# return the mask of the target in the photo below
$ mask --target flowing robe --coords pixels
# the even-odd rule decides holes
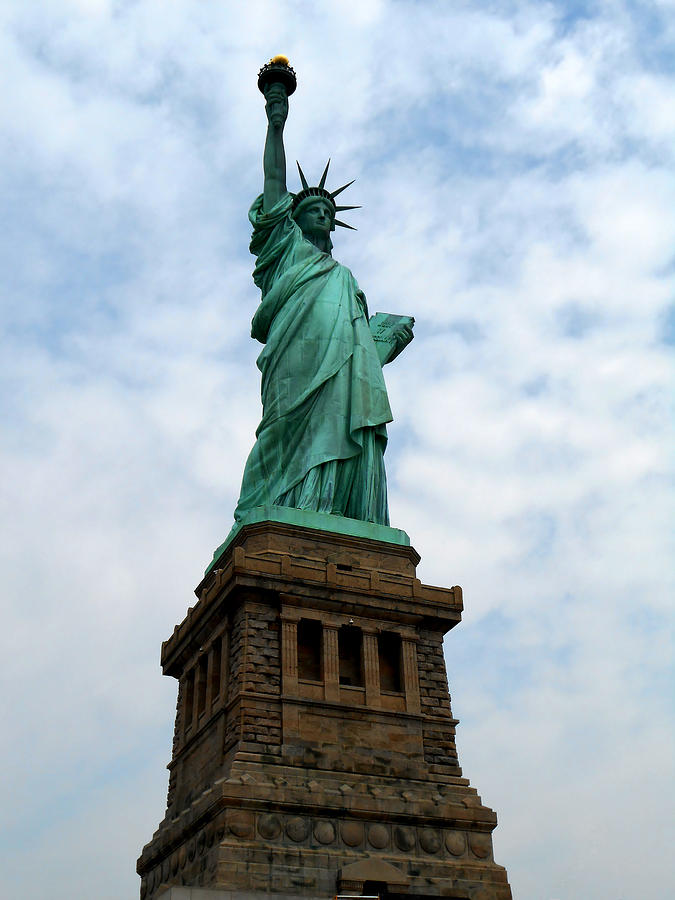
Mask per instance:
[[[253,203],[249,215],[253,228],[250,250],[258,259],[252,276],[263,297],[252,322],[252,336],[265,345],[256,362],[262,374],[261,390],[263,414],[245,469],[235,519],[239,521],[254,507],[271,504],[343,515],[381,524],[389,524],[383,456],[387,442],[386,425],[392,418],[380,362],[369,327],[366,300],[350,270],[308,242],[291,216],[292,196],[286,193],[270,211],[263,212],[262,195]]]

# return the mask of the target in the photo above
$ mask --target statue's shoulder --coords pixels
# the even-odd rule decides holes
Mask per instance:
[[[286,219],[293,223],[291,215],[293,199],[293,195],[286,192],[271,209],[265,211],[263,194],[260,194],[253,202],[249,210],[249,219],[254,228],[258,228],[273,227]]]
[[[292,195],[286,194],[269,210],[263,210],[263,199],[262,195],[256,198],[249,211],[249,217],[253,230],[249,249],[252,254],[258,257],[271,255],[276,258],[280,254],[287,256],[291,249],[302,243],[302,235],[291,215],[292,209]]]

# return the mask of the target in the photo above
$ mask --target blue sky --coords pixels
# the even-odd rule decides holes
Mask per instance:
[[[668,792],[672,779],[672,654],[668,630],[673,592],[672,396],[675,95],[673,2],[564,3],[258,2],[31,0],[0,3],[0,49],[7,88],[0,98],[2,319],[1,434],[4,612],[2,665],[8,727],[2,733],[2,894],[32,900],[86,897],[108,900],[137,897],[136,857],[163,815],[176,686],[158,671],[159,647],[192,602],[192,588],[230,527],[243,467],[260,414],[257,348],[247,335],[258,297],[250,276],[248,207],[260,188],[265,119],[255,73],[272,53],[287,52],[300,77],[286,132],[287,153],[314,180],[331,156],[331,185],[357,179],[345,196],[364,207],[349,214],[358,231],[336,234],[334,255],[353,269],[372,309],[415,315],[417,340],[386,372],[394,416],[387,456],[392,524],[405,529],[422,557],[418,575],[427,583],[464,586],[466,617],[445,643],[463,771],[500,816],[494,847],[520,900],[663,900],[673,880]]]

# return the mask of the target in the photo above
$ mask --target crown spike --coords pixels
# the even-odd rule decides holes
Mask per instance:
[[[331,193],[331,197],[334,198],[347,188],[352,184],[353,184],[356,179],[353,179],[353,180],[339,188]]]
[[[337,210],[335,211],[343,211],[362,208],[360,205],[344,206],[336,205],[335,209]]]
[[[331,160],[329,158],[323,173],[320,180],[318,187],[322,189],[325,187],[325,183],[327,175]]]
[[[307,190],[309,187],[308,183],[297,159],[296,162],[298,169],[303,189]]]
[[[345,228],[352,230],[357,230],[356,228],[335,218],[334,221],[335,225],[338,225]]]

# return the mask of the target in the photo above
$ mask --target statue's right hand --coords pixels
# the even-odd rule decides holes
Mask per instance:
[[[286,90],[282,84],[278,83],[273,83],[265,93],[266,105],[266,112],[269,124],[276,130],[283,129],[288,113],[288,100]]]

